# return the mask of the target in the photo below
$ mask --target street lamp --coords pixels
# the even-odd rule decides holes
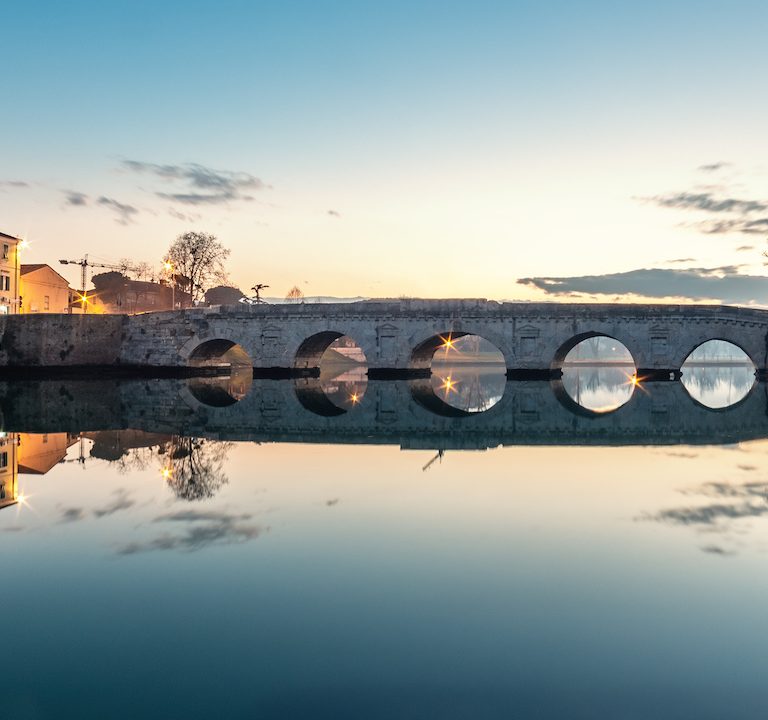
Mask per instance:
[[[164,263],[164,267],[165,271],[169,274],[170,278],[172,293],[172,309],[175,310],[175,279],[173,273],[174,267],[170,260],[166,260]]]
[[[28,247],[29,243],[26,239],[22,239],[17,242],[15,252],[15,293],[14,304],[18,315],[21,311],[20,280],[20,268],[19,255],[20,251]]]

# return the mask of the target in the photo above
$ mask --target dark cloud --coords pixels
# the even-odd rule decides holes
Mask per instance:
[[[762,201],[750,200],[728,197],[717,197],[708,192],[681,192],[656,196],[647,199],[663,207],[690,210],[698,210],[713,213],[745,213],[760,212],[768,210],[768,203]]]
[[[340,502],[339,498],[334,498],[326,501],[326,506],[331,507],[336,505]]]
[[[84,193],[76,191],[70,190],[63,191],[64,192],[67,205],[82,206],[87,204],[89,200],[88,196]]]
[[[0,188],[28,188],[30,184],[24,181],[16,180],[4,180],[0,182]]]
[[[744,252],[753,251],[756,249],[754,245],[743,245],[736,248],[736,252]]]
[[[157,517],[153,523],[167,524],[169,527],[182,526],[182,532],[178,533],[167,532],[149,541],[129,543],[118,548],[118,554],[129,555],[147,552],[168,550],[187,552],[195,552],[214,545],[227,545],[244,543],[259,537],[265,529],[260,526],[249,522],[253,517],[248,514],[235,515],[221,512],[186,510]]]
[[[768,483],[754,482],[740,483],[736,484],[720,482],[706,483],[692,491],[689,491],[685,494],[699,494],[715,498],[735,498],[739,499],[762,498],[768,497]],[[744,465],[737,466],[743,470],[757,469],[752,466]]]
[[[83,519],[85,516],[84,510],[81,508],[73,507],[62,510],[61,515],[61,522],[75,522]]]
[[[120,511],[128,509],[134,506],[135,502],[129,498],[128,493],[123,489],[119,489],[114,493],[116,498],[103,507],[94,509],[93,514],[98,518],[100,518],[112,515]]]
[[[330,209],[332,210],[327,210],[328,215],[336,218],[340,218],[342,216],[341,215],[338,211],[334,210]]]
[[[731,166],[731,163],[725,162],[714,162],[716,163],[706,164],[700,165],[697,169],[703,172],[714,172]]]
[[[684,263],[695,262],[695,258],[677,258],[679,259],[675,259],[666,261],[667,264],[680,264]]]
[[[755,518],[768,514],[768,504],[759,504],[746,502],[738,504],[716,504],[668,509],[646,518],[668,524],[677,525],[696,525],[713,526],[723,521],[729,521],[747,518]]]
[[[706,234],[710,234],[714,235],[721,234],[737,233],[751,235],[768,233],[768,217],[760,217],[758,218],[739,218],[723,219],[708,221],[704,221],[695,225],[700,230]]]
[[[135,207],[131,205],[124,204],[114,199],[100,195],[96,202],[100,205],[112,211],[117,214],[116,221],[120,224],[125,225],[130,224],[133,220],[134,216],[138,214],[139,210]]]
[[[720,546],[716,545],[709,545],[699,548],[704,552],[710,554],[721,556],[732,556],[736,554],[734,551],[726,549]]]
[[[577,294],[618,296],[632,294],[655,299],[682,297],[697,301],[714,300],[732,304],[764,303],[768,297],[768,277],[742,275],[737,272],[740,266],[724,266],[717,268],[696,268],[682,269],[662,268],[639,269],[626,272],[601,275],[566,277],[532,277],[519,279],[518,283],[536,287],[551,295],[559,296]]]
[[[257,177],[245,172],[215,170],[195,163],[176,165],[163,165],[132,160],[124,160],[122,166],[126,169],[135,173],[155,176],[165,181],[178,184],[181,188],[174,192],[154,192],[158,197],[187,205],[200,205],[221,204],[233,201],[250,201],[255,198],[247,191],[260,191],[270,187]]]

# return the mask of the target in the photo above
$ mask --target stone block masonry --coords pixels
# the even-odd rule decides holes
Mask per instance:
[[[730,341],[744,350],[762,374],[768,366],[768,310],[713,305],[504,303],[482,300],[384,300],[344,304],[237,305],[127,316],[107,315],[16,315],[0,317],[0,367],[55,368],[90,366],[137,368],[184,368],[214,359],[238,344],[248,353],[256,369],[315,369],[323,352],[336,338],[346,335],[355,340],[365,354],[369,369],[381,370],[425,371],[429,369],[433,352],[446,336],[478,335],[492,342],[503,354],[510,371],[558,370],[567,354],[580,340],[604,335],[622,342],[633,356],[637,369],[661,373],[678,371],[688,355],[704,341],[715,339]]]

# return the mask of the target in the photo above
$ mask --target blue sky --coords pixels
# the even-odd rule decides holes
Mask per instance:
[[[735,275],[759,272],[764,233],[700,232],[712,212],[647,200],[683,192],[758,200],[768,197],[764,133],[768,103],[762,91],[768,55],[763,37],[768,7],[759,2],[713,3],[355,2],[28,3],[1,7],[5,57],[0,75],[7,105],[0,121],[0,229],[30,237],[30,261],[51,262],[65,249],[74,258],[86,252],[109,261],[127,257],[156,263],[174,236],[188,229],[209,230],[232,249],[231,280],[242,287],[267,281],[279,295],[297,283],[309,294],[535,297],[535,284],[516,284],[516,278],[617,274],[691,257],[690,269],[736,268]],[[235,194],[199,199],[199,168],[210,169]],[[697,167],[724,162],[716,172]],[[70,203],[74,191],[84,202]]]

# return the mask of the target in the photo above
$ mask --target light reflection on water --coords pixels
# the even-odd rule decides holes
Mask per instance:
[[[766,636],[768,524],[768,440],[723,446],[583,447],[501,447],[485,452],[402,450],[394,446],[281,443],[279,414],[275,412],[275,437],[260,444],[184,435],[170,423],[165,430],[83,429],[85,434],[8,432],[0,449],[7,497],[23,490],[29,501],[0,509],[3,564],[0,600],[13,619],[4,625],[5,692],[0,708],[2,718],[271,718],[530,717],[555,718],[636,717],[746,720],[759,717],[768,702]],[[464,411],[499,402],[516,390],[499,382],[498,372],[451,366]],[[627,379],[618,368],[600,368],[595,376],[582,367],[582,392],[614,393]],[[338,400],[366,379],[351,371],[317,381]],[[521,401],[509,409],[516,423],[546,422]],[[269,387],[255,382],[243,399],[269,408]],[[483,415],[437,419],[437,428],[473,427]],[[408,414],[408,406],[371,408],[385,426],[391,412]],[[329,430],[352,414],[319,419]],[[210,406],[221,417],[238,409],[235,404]],[[378,396],[368,384],[362,410]]]
[[[506,386],[506,365],[491,364],[477,365],[468,364],[434,363],[432,370],[431,383],[433,391],[437,397],[450,406],[468,413],[477,413],[487,411],[502,399]]]

